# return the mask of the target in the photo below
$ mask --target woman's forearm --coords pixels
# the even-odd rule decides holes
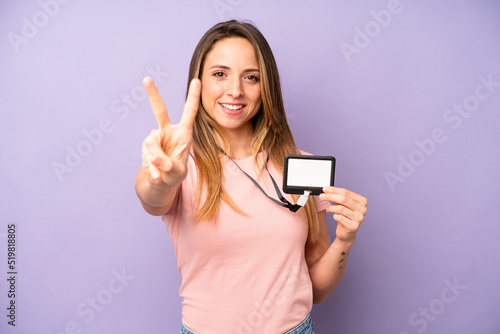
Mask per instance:
[[[170,187],[154,184],[148,181],[143,170],[141,166],[137,173],[135,187],[137,195],[139,198],[143,207],[149,214],[157,216],[165,214],[169,211],[174,201],[179,185],[171,186]]]
[[[321,258],[312,265],[309,269],[310,276],[313,286],[313,303],[320,303],[328,297],[338,285],[344,276],[349,253],[354,241],[350,242],[344,242],[336,238]]]

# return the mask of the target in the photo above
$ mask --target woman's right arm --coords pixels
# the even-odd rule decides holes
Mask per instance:
[[[160,216],[166,214],[172,206],[179,185],[168,187],[155,184],[147,180],[148,176],[145,168],[141,166],[137,173],[135,186],[136,192],[145,211],[154,216]]]
[[[162,215],[167,213],[173,204],[179,186],[187,174],[187,162],[192,140],[193,125],[198,109],[201,91],[201,82],[197,79],[193,79],[190,85],[182,117],[180,123],[175,125],[170,122],[165,105],[159,94],[157,89],[151,78],[144,78],[143,83],[159,126],[159,130],[153,130],[145,139],[142,146],[142,156],[143,162],[137,174],[135,186],[136,192],[145,210],[152,215]]]

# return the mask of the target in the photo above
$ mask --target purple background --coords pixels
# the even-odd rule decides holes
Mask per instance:
[[[134,177],[141,160],[141,141],[157,124],[140,88],[141,80],[152,68],[160,72],[157,83],[173,121],[180,120],[190,57],[200,36],[215,23],[231,18],[248,19],[255,23],[267,38],[277,58],[290,125],[300,148],[315,154],[333,154],[337,160],[336,184],[362,194],[369,199],[369,211],[358,236],[344,280],[328,300],[314,307],[312,315],[317,333],[412,334],[416,333],[495,334],[500,332],[500,277],[497,206],[500,198],[499,155],[500,91],[500,3],[496,1],[459,1],[401,0],[396,7],[393,1],[250,1],[246,0],[194,1],[68,1],[64,5],[46,0],[0,3],[0,150],[1,154],[0,221],[0,333],[178,333],[181,319],[180,278],[168,233],[161,219],[145,214],[134,193]],[[7,325],[7,224],[17,223],[16,328]],[[65,165],[69,149],[86,153],[59,177],[52,165]],[[387,172],[397,176],[399,168],[403,176],[392,187],[386,179]],[[465,103],[471,111],[460,115],[449,108]],[[342,51],[348,43],[358,51],[349,55]],[[334,238],[335,222],[329,217],[330,235]],[[480,80],[497,82],[487,90]],[[416,167],[399,166],[411,160]],[[91,311],[93,298],[99,311]],[[93,134],[94,145],[84,135]],[[93,131],[100,126],[108,133]],[[365,29],[371,37],[360,36]]]

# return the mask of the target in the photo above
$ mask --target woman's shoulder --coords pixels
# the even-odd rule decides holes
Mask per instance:
[[[300,155],[312,155],[312,153],[307,152],[300,149],[298,149],[300,153]]]

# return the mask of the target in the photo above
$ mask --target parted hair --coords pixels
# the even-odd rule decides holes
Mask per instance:
[[[253,46],[258,64],[262,104],[258,112],[252,119],[254,131],[251,147],[254,162],[258,164],[257,155],[261,152],[267,152],[269,159],[278,171],[283,174],[285,154],[300,154],[295,144],[293,136],[287,122],[282,96],[279,75],[275,59],[271,49],[265,38],[257,28],[250,23],[232,20],[217,24],[207,31],[200,40],[195,49],[190,63],[188,85],[195,78],[201,78],[205,58],[207,54],[217,42],[226,38],[239,37],[247,39]],[[220,200],[225,201],[228,205],[241,214],[245,214],[232,200],[223,187],[223,170],[221,162],[221,155],[216,142],[216,137],[221,138],[228,155],[231,156],[229,139],[224,130],[218,123],[211,118],[200,103],[193,130],[193,149],[199,181],[196,188],[195,209],[194,220],[199,221],[211,221],[215,222],[219,212]],[[315,202],[310,199],[300,212],[308,225],[308,241],[312,242],[316,241],[319,233],[319,225]],[[202,189],[206,195],[206,200],[202,203]]]

